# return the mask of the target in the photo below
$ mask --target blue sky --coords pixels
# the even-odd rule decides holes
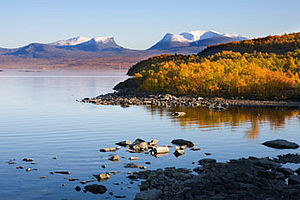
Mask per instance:
[[[109,0],[105,1],[99,0],[48,0],[6,0],[0,2],[0,47],[6,47],[10,48],[22,46],[32,42],[52,42],[61,39],[65,39],[81,35],[86,37],[105,36],[113,36],[118,44],[125,47],[137,49],[144,49],[151,46],[163,37],[166,32],[178,33],[194,30],[214,30],[234,34],[239,34],[251,37],[255,37],[287,33],[300,31],[300,0],[251,0],[245,1],[239,0],[191,0],[187,1],[179,0]]]

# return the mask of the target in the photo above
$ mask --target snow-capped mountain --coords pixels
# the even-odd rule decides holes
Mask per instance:
[[[86,42],[92,39],[92,38],[85,37],[81,36],[79,36],[65,40],[61,40],[51,43],[49,43],[49,45],[60,46],[73,46],[81,43]]]
[[[113,37],[99,37],[89,38],[81,36],[65,40],[61,40],[50,44],[56,46],[57,48],[71,50],[79,50],[91,52],[106,51],[120,51],[124,49],[124,48],[119,46],[115,41]]]
[[[190,46],[196,46],[196,44],[202,44],[201,41],[204,40],[208,40],[213,44],[207,44],[209,45],[218,44],[218,42],[214,42],[214,40],[217,41],[239,41],[245,39],[249,39],[247,38],[239,35],[235,35],[226,33],[220,33],[216,31],[212,30],[208,31],[196,31],[184,32],[180,34],[176,34],[168,33],[157,43],[148,49],[151,50],[166,50],[172,48],[176,48]]]

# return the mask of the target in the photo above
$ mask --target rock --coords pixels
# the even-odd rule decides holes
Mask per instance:
[[[31,158],[24,158],[23,161],[27,162],[31,162],[35,160]]]
[[[145,161],[145,164],[149,164],[150,166],[151,162],[147,161],[146,163]]]
[[[66,184],[62,184],[62,187],[66,186],[64,185]]]
[[[68,171],[54,171],[54,173],[63,174],[70,174],[70,172]]]
[[[116,174],[120,172],[118,171],[112,171],[111,173],[115,175]]]
[[[172,114],[172,115],[178,117],[185,116],[187,114],[184,112],[175,112],[173,113]]]
[[[142,166],[135,163],[129,163],[125,165],[125,168],[135,168],[146,169],[146,166]]]
[[[135,199],[136,200],[159,200],[162,193],[160,190],[156,189],[148,189],[150,190],[142,191],[141,192],[136,194]]]
[[[9,166],[10,165],[15,164],[17,163],[14,161],[8,161]]]
[[[115,144],[117,145],[126,147],[129,146],[131,143],[131,141],[125,140],[117,143]]]
[[[26,171],[29,172],[31,171],[31,168],[27,168]]]
[[[157,144],[158,140],[156,139],[154,139],[149,142],[148,143],[149,146],[153,146]]]
[[[104,194],[107,190],[107,189],[104,185],[92,184],[93,185],[88,185],[84,187],[85,190],[94,194]]]
[[[70,178],[67,180],[71,182],[76,181],[80,179]]]
[[[155,147],[157,148],[153,148],[152,152],[155,154],[158,154],[169,153],[169,151],[170,151],[168,147]]]
[[[23,166],[20,166],[16,167],[16,169],[24,169],[24,167]]]
[[[211,153],[206,152],[205,154],[206,156],[211,155]]]
[[[100,149],[100,152],[113,152],[121,148],[119,147],[110,147],[106,148]]]
[[[300,169],[299,167],[297,170],[294,171],[299,175],[300,175]]]
[[[46,176],[40,176],[40,179],[42,179],[46,178]]]
[[[76,186],[75,189],[78,193],[81,189],[81,187],[80,186]]]
[[[100,173],[102,174],[94,175],[94,177],[96,177],[98,181],[104,181],[110,179],[110,174],[108,173]]]
[[[180,150],[184,150],[188,147],[186,145],[182,145],[181,147],[180,145]]]
[[[106,165],[103,165],[100,167],[105,168],[106,168]]]
[[[142,152],[148,150],[148,145],[144,140],[137,138],[139,139],[136,139],[133,143],[129,145],[130,149],[132,149],[138,152]]]
[[[289,176],[294,174],[293,170],[289,168],[280,168],[282,167],[278,168],[277,167],[276,171],[281,172],[286,176],[284,177],[289,177]]]
[[[185,154],[184,150],[176,150],[174,153],[175,156],[178,157],[183,155],[184,154]]]
[[[205,158],[198,161],[199,166],[200,165],[202,165],[208,163],[216,163],[216,160],[211,158]]]
[[[54,158],[53,156],[53,159],[57,159],[59,158],[55,156]]]
[[[278,139],[277,140],[273,140],[262,143],[264,145],[268,147],[270,147],[280,149],[294,149],[299,148],[299,145],[297,143],[286,141],[288,140]]]
[[[190,149],[194,151],[199,151],[201,149],[197,147],[193,147],[193,148]]]
[[[133,160],[138,160],[140,158],[136,157],[131,157],[128,159],[132,161]]]
[[[120,159],[118,155],[113,155],[115,156],[111,156],[108,160],[109,160],[116,162],[120,160],[118,159]]]
[[[175,144],[180,146],[185,145],[188,147],[193,147],[194,145],[194,143],[190,141],[183,139],[174,139],[173,141],[172,139],[172,144]]]
[[[300,175],[291,175],[288,180],[288,184],[291,185],[293,185],[300,184]]]

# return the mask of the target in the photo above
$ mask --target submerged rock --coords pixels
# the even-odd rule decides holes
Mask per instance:
[[[120,160],[119,156],[117,155],[113,155],[115,156],[111,156],[108,160],[110,160],[116,162]]]
[[[190,141],[183,139],[174,139],[173,141],[172,139],[172,144],[175,144],[181,146],[186,145],[188,147],[193,147],[194,145],[194,143]]]
[[[294,149],[299,148],[299,145],[297,143],[286,141],[288,140],[278,139],[277,140],[273,140],[262,143],[264,145],[268,147],[270,147],[280,149]]]
[[[121,148],[119,147],[110,147],[106,148],[100,149],[100,152],[113,152]]]
[[[107,190],[107,189],[104,185],[92,184],[93,185],[88,185],[84,187],[85,190],[90,192],[94,194],[104,194]]]

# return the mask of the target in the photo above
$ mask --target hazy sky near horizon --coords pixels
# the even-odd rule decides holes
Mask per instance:
[[[300,0],[228,0],[191,0],[187,1],[179,0],[88,0],[83,1],[75,0],[53,0],[49,1],[37,0],[5,0],[0,2],[0,47],[11,48],[23,46],[32,42],[47,43],[62,39],[66,39],[77,36],[93,37],[100,36],[113,36],[118,44],[124,47],[136,49],[145,49],[151,46],[158,41],[168,32],[177,33],[194,30],[214,30],[225,33],[238,34],[244,35],[250,37],[258,37],[270,35],[287,33],[300,31]]]

